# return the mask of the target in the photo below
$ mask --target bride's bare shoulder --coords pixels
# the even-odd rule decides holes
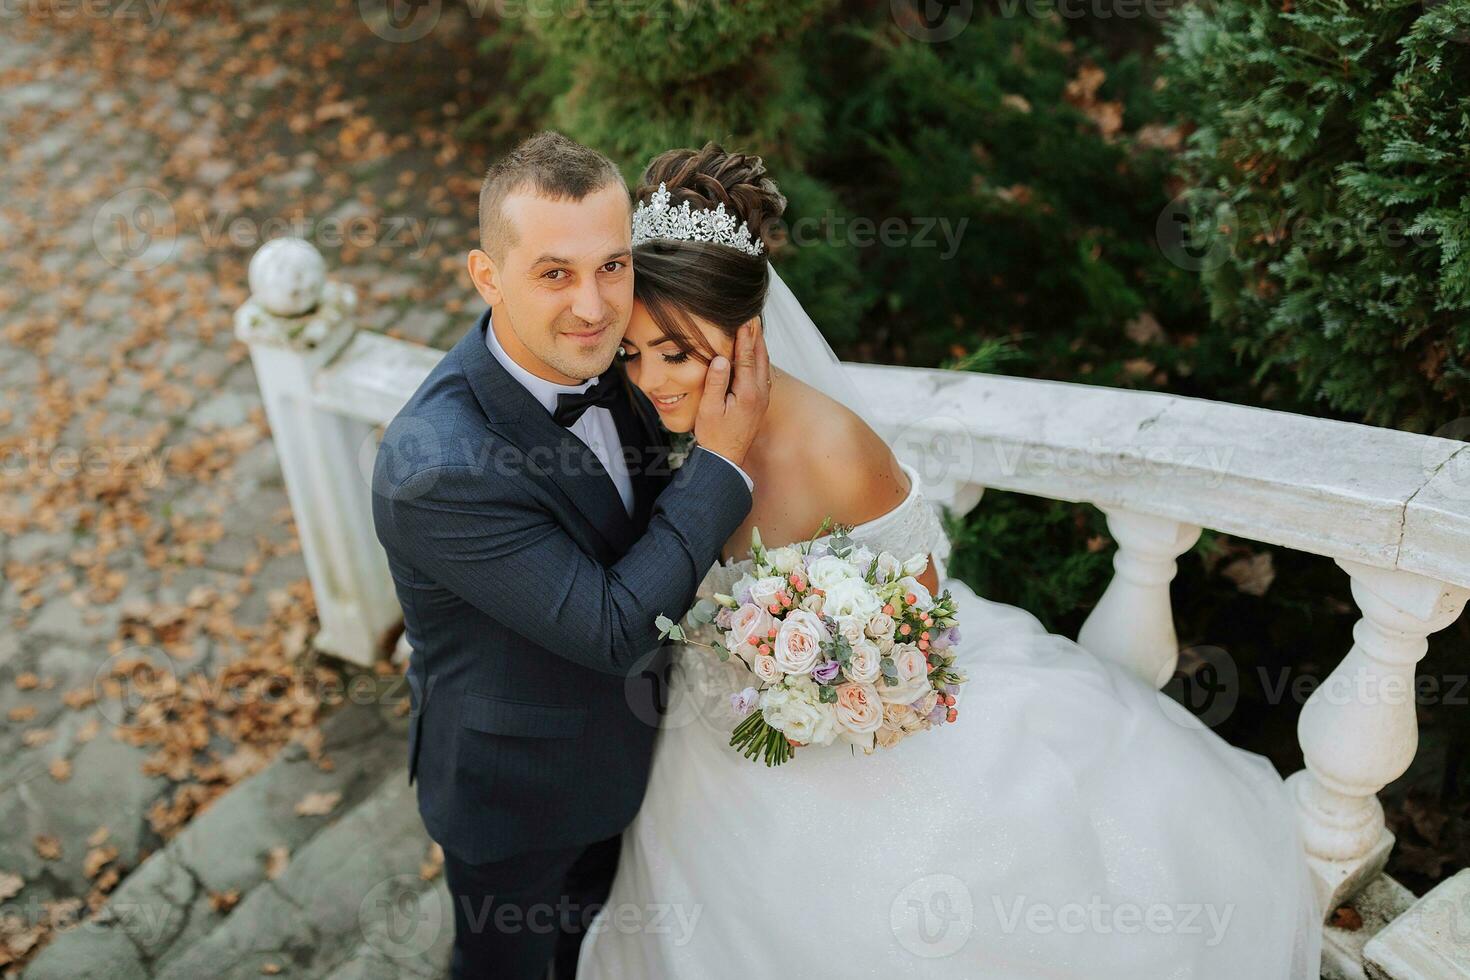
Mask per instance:
[[[799,448],[810,485],[822,487],[824,501],[835,521],[857,525],[881,517],[903,502],[909,491],[908,479],[887,443],[859,416],[842,403],[803,383],[797,390],[787,420],[795,430],[790,444]]]

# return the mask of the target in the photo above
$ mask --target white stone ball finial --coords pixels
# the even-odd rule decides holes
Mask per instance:
[[[287,237],[269,241],[256,251],[249,264],[248,281],[252,296],[262,309],[273,315],[283,317],[299,316],[313,310],[321,300],[326,281],[326,264],[320,252],[309,242],[301,238]]]

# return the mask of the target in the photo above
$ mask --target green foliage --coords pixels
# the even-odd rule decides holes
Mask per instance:
[[[835,0],[755,0],[738,4],[700,0],[668,0],[654,4],[598,5],[600,16],[534,18],[514,46],[520,51],[534,50],[542,67],[525,75],[530,92],[554,91],[541,122],[610,155],[633,182],[652,157],[672,147],[699,146],[708,140],[765,157],[788,199],[786,224],[842,210],[833,188],[810,175],[812,155],[824,140],[823,107],[808,85],[810,67],[792,44],[781,42],[833,6]],[[799,295],[817,298],[835,344],[854,339],[866,294],[858,277],[855,255],[831,249],[788,249],[779,261],[783,277]]]
[[[1100,21],[980,13],[953,41],[926,45],[898,30],[885,3],[872,0],[669,0],[669,4],[597,6],[603,17],[530,20],[501,33],[493,55],[511,63],[514,102],[494,114],[526,129],[549,125],[609,153],[632,179],[655,153],[712,139],[763,155],[788,196],[788,242],[772,259],[844,357],[1143,387],[1295,410],[1329,410],[1424,428],[1463,411],[1467,290],[1467,45],[1451,40],[1465,30],[1468,0],[1452,0],[1426,13],[1420,0],[1364,4],[1222,0],[1177,12],[1163,47],[1153,22],[1130,21],[1125,37]],[[984,594],[1034,610],[1052,627],[1074,629],[1111,574],[1104,522],[1094,509],[993,492],[957,528],[953,570]],[[1179,188],[1180,119],[1191,121],[1185,173],[1196,195],[1223,205],[1236,246],[1223,263],[1200,272],[1171,260],[1156,237],[1161,215]],[[1357,215],[1396,217],[1424,242],[1396,248],[1332,235],[1317,243],[1271,231],[1306,216],[1329,228]],[[900,220],[905,239],[895,246],[854,234],[856,221]],[[668,20],[638,14],[639,5],[689,18],[674,32]],[[1156,85],[1154,55],[1166,58],[1167,86]],[[930,221],[929,247],[912,239]]]
[[[631,87],[664,93],[679,88],[697,88],[709,81],[712,94],[730,96],[730,89],[721,90],[720,75],[732,75],[758,83],[762,80],[761,57],[804,28],[816,14],[834,5],[835,0],[742,0],[738,3],[703,0],[655,0],[645,3],[587,2],[568,5],[569,15],[527,17],[524,23],[541,44],[584,71],[587,78],[600,78],[617,84],[624,93]],[[635,94],[625,94],[623,101],[638,101]]]
[[[1450,0],[1434,7],[1415,0],[1354,4],[1316,0],[1285,5],[1258,0],[1221,0],[1184,9],[1172,19],[1163,51],[1169,103],[1198,126],[1183,157],[1194,206],[1220,222],[1223,245],[1203,271],[1214,321],[1259,368],[1257,377],[1289,376],[1302,397],[1376,423],[1423,430],[1467,413],[1470,385],[1463,362],[1470,349],[1470,62],[1470,0]]]
[[[870,326],[907,360],[930,364],[985,337],[1027,335],[1015,371],[1069,379],[1085,372],[1101,383],[1132,384],[1121,363],[1140,349],[1125,336],[1124,324],[1146,312],[1165,323],[1189,324],[1200,311],[1188,274],[1166,262],[1149,235],[1162,204],[1170,156],[1157,145],[1158,127],[1143,131],[1153,111],[1147,87],[1125,84],[1139,69],[1135,58],[1114,65],[1088,46],[1068,39],[1061,18],[993,17],[975,21],[948,45],[917,44],[894,28],[848,32],[855,43],[846,60],[857,68],[833,85],[832,143],[849,148],[839,167],[865,161],[853,194],[869,214],[938,218],[960,234],[957,249],[906,247],[869,249],[864,259],[864,277],[882,286],[881,304],[870,313]]]
[[[1110,578],[1112,549],[1102,514],[1092,507],[997,491],[987,491],[980,506],[966,518],[953,517],[946,523],[954,548],[947,572],[967,582],[978,594],[995,601],[1017,605],[1033,613],[1051,630],[1075,635],[1083,616],[1101,594]]]

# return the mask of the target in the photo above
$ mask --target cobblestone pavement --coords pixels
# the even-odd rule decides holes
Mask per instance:
[[[475,48],[492,24],[446,10],[428,35],[403,44],[362,18],[357,5],[7,0],[0,16],[0,512],[0,827],[0,902],[7,913],[0,928],[0,965],[32,958],[59,925],[85,914],[228,787],[261,770],[291,741],[326,770],[317,724],[334,702],[326,685],[341,672],[311,658],[315,610],[246,349],[232,337],[231,314],[246,296],[246,264],[261,242],[290,233],[315,242],[335,275],[358,285],[362,325],[446,349],[466,327],[475,299],[458,265],[474,234],[474,192],[492,149],[460,134],[464,120],[494,97],[496,65]],[[372,699],[399,711],[386,676],[375,678]],[[290,698],[266,698],[271,685],[292,690]],[[210,899],[228,912],[228,891]]]

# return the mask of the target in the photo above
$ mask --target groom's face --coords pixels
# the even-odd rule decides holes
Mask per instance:
[[[492,307],[497,336],[510,355],[534,374],[567,385],[598,376],[611,365],[626,326],[633,299],[629,197],[624,187],[613,183],[578,200],[552,200],[529,190],[510,195],[503,203],[504,215],[516,235],[499,260],[477,250],[470,257],[470,272],[482,296]]]

